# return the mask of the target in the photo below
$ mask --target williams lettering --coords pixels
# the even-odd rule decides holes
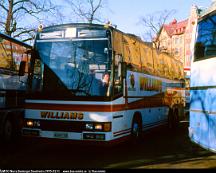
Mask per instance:
[[[42,119],[63,119],[74,120],[78,119],[79,120],[83,120],[84,116],[84,114],[80,112],[49,112],[41,111],[40,114]]]

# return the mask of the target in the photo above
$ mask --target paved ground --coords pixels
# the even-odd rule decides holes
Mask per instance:
[[[66,143],[56,143],[46,142],[42,143],[38,141],[22,140],[14,144],[5,146],[1,145],[0,152],[0,169],[4,168],[9,169],[13,168],[14,169],[88,169],[92,168],[103,169],[119,169],[131,168],[129,169],[164,168],[186,169],[195,168],[216,168],[216,154],[206,150],[191,142],[188,136],[188,121],[184,121],[180,123],[180,127],[176,133],[170,131],[165,128],[163,128],[144,134],[142,142],[136,146],[132,146],[127,143],[121,144],[117,146],[108,148],[91,146],[81,146],[76,144]]]

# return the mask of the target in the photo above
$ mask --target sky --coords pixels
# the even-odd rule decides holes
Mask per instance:
[[[144,33],[143,30],[143,26],[142,26],[138,24],[140,17],[150,14],[153,14],[154,12],[168,10],[174,10],[177,12],[172,16],[178,21],[186,19],[189,15],[191,6],[193,5],[197,5],[197,6],[202,8],[206,8],[210,6],[212,2],[212,0],[107,0],[107,5],[109,9],[108,11],[103,14],[106,20],[108,20],[112,22],[110,23],[117,25],[118,29],[124,32],[135,34],[140,36]]]

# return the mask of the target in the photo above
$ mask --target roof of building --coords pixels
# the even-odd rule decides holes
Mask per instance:
[[[187,25],[188,23],[188,19],[178,22],[177,21],[175,18],[173,21],[168,24],[164,24],[163,26],[165,30],[170,37],[174,35],[178,35],[184,33]]]

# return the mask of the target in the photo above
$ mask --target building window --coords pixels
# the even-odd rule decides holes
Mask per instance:
[[[182,37],[180,37],[179,40],[179,44],[182,44]]]
[[[183,54],[183,50],[181,46],[180,51],[179,53],[181,57]]]
[[[179,53],[179,52],[178,48],[175,48],[175,55],[178,55]]]
[[[178,44],[179,39],[177,38],[175,38],[175,44]]]

